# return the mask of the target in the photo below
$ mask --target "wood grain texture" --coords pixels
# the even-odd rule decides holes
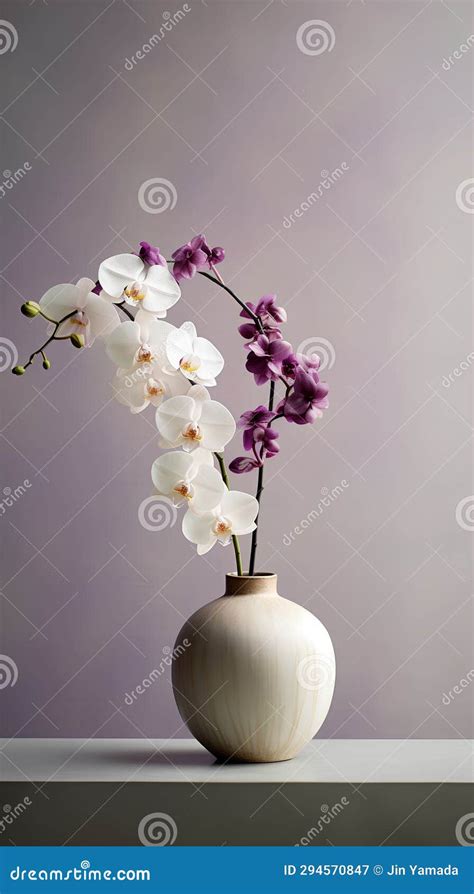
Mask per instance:
[[[277,594],[277,575],[260,575],[253,577],[227,575],[226,594],[201,608],[185,623],[178,636],[175,648],[187,638],[191,643],[173,663],[173,689],[179,713],[194,737],[219,759],[264,762],[288,760],[296,755],[314,736],[324,722],[332,700],[335,678],[335,658],[330,636],[319,620],[307,610]]]

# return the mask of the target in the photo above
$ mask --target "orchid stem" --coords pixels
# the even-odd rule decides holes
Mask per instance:
[[[135,319],[133,315],[125,306],[125,301],[122,301],[122,302],[115,305],[118,310],[122,311],[123,314],[128,317],[129,320],[134,321]]]
[[[63,337],[55,337],[58,330],[62,323],[77,313],[77,311],[75,310],[66,315],[58,321],[54,320],[40,311],[41,315],[55,326],[54,330],[50,337],[36,350],[31,354],[24,366],[25,371],[33,362],[36,355],[40,354],[44,357],[44,349],[54,340],[62,340]]]
[[[260,513],[260,506],[262,493],[264,488],[263,483],[264,464],[262,460],[262,464],[259,468],[258,474],[256,498],[259,505],[259,512],[255,520],[256,526],[252,534],[249,568],[249,575],[254,575],[255,571],[255,564],[258,541],[258,528]],[[271,380],[269,395],[268,408],[271,412],[273,409],[275,389],[275,382]]]
[[[234,549],[238,576],[243,576],[243,570],[240,546],[238,538],[236,535],[232,535],[232,541]],[[220,469],[222,480],[229,491],[230,488],[229,481],[224,459],[223,454],[215,453]]]
[[[241,300],[223,281],[221,276],[218,278],[204,271],[199,271],[199,273],[225,290],[232,297],[254,322],[262,335],[264,332],[264,328],[260,317],[249,309],[246,303]],[[217,271],[213,268],[216,275]]]

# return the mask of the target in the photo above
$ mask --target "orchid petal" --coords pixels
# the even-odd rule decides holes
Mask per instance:
[[[140,327],[138,323],[134,321],[125,321],[118,326],[105,338],[105,345],[107,354],[116,365],[122,368],[127,369],[133,366],[136,353],[140,344]]]
[[[225,485],[218,470],[212,467],[205,465],[201,465],[193,479],[193,484],[194,494],[191,506],[193,510],[199,513],[208,512],[216,508],[221,502],[226,489]]]
[[[204,546],[215,540],[212,529],[215,523],[215,517],[214,513],[209,512],[202,515],[195,514],[192,510],[188,510],[183,518],[182,525],[182,530],[185,537],[192,543]]]
[[[174,451],[162,455],[153,463],[151,473],[153,483],[158,492],[168,496],[172,495],[174,489],[179,482],[189,480],[194,463],[193,456],[180,451]]]
[[[170,398],[159,407],[156,413],[156,424],[159,432],[165,440],[171,443],[179,443],[183,430],[195,420],[196,412],[196,403],[191,397],[184,395]]]
[[[214,452],[220,452],[232,438],[235,432],[236,428],[235,420],[229,410],[223,405],[213,400],[209,400],[202,403],[201,413],[198,422],[202,437],[202,446]]]
[[[104,337],[110,334],[113,330],[120,325],[120,317],[114,305],[109,303],[96,294],[89,291],[85,311],[90,324],[91,343],[97,336]]]
[[[145,296],[142,301],[143,310],[153,313],[160,313],[172,307],[179,299],[181,295],[181,291],[179,286],[175,279],[169,271],[167,267],[159,265],[153,265],[148,268],[145,279],[146,289]]]
[[[255,529],[256,525],[254,524],[259,508],[256,498],[246,493],[237,491],[225,491],[221,505],[221,512],[223,516],[231,521],[232,527],[233,534],[243,534]]]
[[[124,253],[107,259],[100,264],[98,275],[99,282],[104,290],[111,296],[117,299],[121,297],[125,288],[133,282],[138,280],[143,280],[145,267],[144,263],[138,256],[128,253]]]

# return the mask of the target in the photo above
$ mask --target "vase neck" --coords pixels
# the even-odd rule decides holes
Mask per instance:
[[[253,575],[245,575],[239,576],[235,574],[226,574],[226,596],[253,595],[277,595],[277,575],[270,573],[257,574]]]

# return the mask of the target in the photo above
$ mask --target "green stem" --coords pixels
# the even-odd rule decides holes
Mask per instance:
[[[234,549],[237,571],[237,575],[242,576],[243,574],[243,570],[240,546],[238,538],[236,535],[232,535],[232,541]],[[229,481],[224,459],[223,454],[215,453],[220,469],[222,480],[229,491],[230,488]]]
[[[41,315],[55,326],[54,330],[50,337],[36,350],[31,354],[28,361],[24,366],[25,371],[33,362],[35,357],[39,354],[43,355],[45,348],[54,340],[61,340],[65,337],[56,337],[59,327],[68,319],[76,314],[77,310],[76,309],[66,315],[58,321],[53,320],[40,311]]]
[[[255,564],[258,541],[258,528],[260,513],[261,496],[264,488],[263,483],[264,464],[262,463],[258,472],[256,498],[259,505],[259,512],[255,520],[256,526],[252,534],[249,568],[249,575],[254,575],[255,571]],[[268,408],[271,412],[273,409],[275,389],[275,382],[271,380],[269,395]]]

